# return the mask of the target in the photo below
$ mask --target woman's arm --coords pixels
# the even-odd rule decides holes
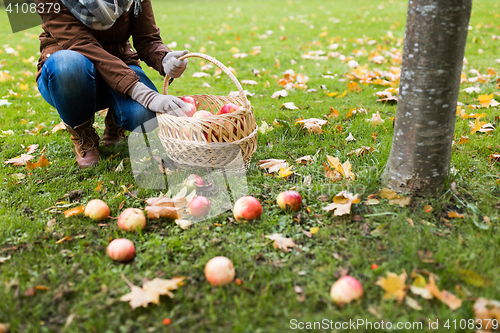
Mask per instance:
[[[133,40],[133,44],[141,60],[145,62],[149,66],[157,70],[161,75],[165,75],[162,63],[164,57],[170,50],[163,42],[160,36],[160,30],[156,25],[152,7],[151,0],[143,0],[141,3],[142,10],[136,18],[132,12],[130,15],[131,27],[130,29]]]
[[[58,13],[52,12],[40,13],[43,22],[42,27],[63,49],[76,51],[88,58],[94,65],[97,71],[111,88],[123,96],[127,96],[126,92],[132,88],[139,81],[139,77],[123,61],[104,50],[92,34],[91,30],[73,16],[69,10],[64,6],[60,0],[35,0],[37,4],[46,2],[59,3],[61,9]]]

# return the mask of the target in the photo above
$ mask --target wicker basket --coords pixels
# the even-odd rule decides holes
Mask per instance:
[[[248,100],[239,81],[227,67],[217,60],[207,55],[198,53],[190,53],[178,59],[194,57],[205,59],[221,69],[232,81],[236,86],[239,92],[239,97],[235,97],[208,95],[191,95],[196,101],[198,108],[212,112],[214,116],[206,118],[178,117],[162,113],[157,113],[159,131],[158,135],[167,154],[175,163],[184,166],[189,166],[219,168],[234,165],[239,160],[243,160],[245,167],[248,167],[249,162],[257,147],[257,128],[251,104]],[[231,113],[220,115],[214,115],[226,103],[232,103],[240,106],[239,110]],[[163,93],[168,95],[168,87],[170,78],[166,76],[164,82]]]

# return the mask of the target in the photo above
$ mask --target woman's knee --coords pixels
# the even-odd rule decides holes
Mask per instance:
[[[68,82],[73,84],[89,80],[95,80],[96,71],[92,62],[83,55],[77,52],[69,50],[60,50],[51,55],[44,64],[47,68],[50,79],[54,79]]]

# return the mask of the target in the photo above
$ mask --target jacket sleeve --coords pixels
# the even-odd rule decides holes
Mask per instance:
[[[87,57],[94,65],[101,76],[110,87],[118,93],[125,97],[127,96],[126,92],[134,86],[139,81],[139,77],[120,59],[105,51],[93,35],[91,29],[87,27],[82,23],[64,6],[60,0],[35,0],[36,4],[47,2],[56,3],[60,3],[60,10],[57,14],[53,11],[49,12],[40,13],[42,20],[42,27],[63,49],[75,51]]]
[[[143,0],[141,4],[142,9],[136,18],[133,12],[130,16],[131,24],[131,33],[133,40],[134,47],[138,53],[139,57],[143,61],[149,66],[157,70],[161,75],[165,76],[162,64],[162,60],[167,53],[171,51],[162,41],[160,34],[160,30],[156,25],[152,7],[151,0]]]

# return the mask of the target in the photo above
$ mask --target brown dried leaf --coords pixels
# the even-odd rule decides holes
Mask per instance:
[[[274,248],[278,248],[286,252],[290,252],[289,248],[292,248],[296,246],[296,245],[292,238],[286,238],[282,237],[280,233],[275,233],[271,235],[266,235],[265,237],[269,239],[274,240],[273,246]]]
[[[51,133],[55,133],[60,130],[65,130],[66,128],[66,127],[63,121],[60,122],[60,123],[56,125],[52,128]]]
[[[350,156],[354,154],[359,157],[360,156],[373,152],[375,149],[376,148],[366,146],[362,146],[362,147],[355,150],[349,152],[347,155]]]
[[[180,208],[184,207],[187,203],[187,199],[184,197],[176,198],[170,199],[172,198],[162,197],[153,197],[146,200],[146,203],[151,206],[155,206],[176,207]]]
[[[455,310],[461,306],[462,304],[462,300],[458,298],[454,295],[445,290],[440,291],[438,287],[436,286],[433,273],[431,274],[429,278],[429,282],[426,286],[426,289],[435,297],[440,300],[448,306],[451,310]]]
[[[312,163],[313,161],[312,157],[310,156],[312,155],[307,155],[296,159],[296,162],[301,164],[305,164]]]
[[[310,134],[311,133],[319,134],[323,133],[322,128],[322,126],[328,123],[328,121],[326,120],[315,118],[310,118],[308,119],[296,120],[295,124],[302,124],[304,128],[306,128]]]
[[[266,160],[262,160],[258,162],[259,167],[265,169],[270,173],[277,173],[279,172],[281,168],[289,168],[289,164],[285,161],[287,160],[275,159],[268,159]]]
[[[157,219],[164,218],[177,220],[175,219],[181,219],[183,216],[182,212],[182,208],[163,206],[146,206],[145,209],[147,214],[147,218],[150,219]]]
[[[493,325],[492,321],[495,319],[500,321],[500,301],[486,299],[481,297],[476,300],[473,307],[474,312],[476,321],[477,324],[481,325],[482,329],[488,332],[493,329],[492,325]]]
[[[405,282],[408,276],[405,270],[403,268],[403,272],[399,275],[395,274],[391,272],[387,272],[387,278],[379,277],[376,283],[378,285],[384,289],[385,293],[383,296],[383,299],[392,299],[396,300],[400,302],[405,298],[407,291]]]
[[[16,166],[19,166],[26,165],[26,163],[30,160],[34,158],[34,156],[27,154],[20,154],[22,155],[8,160],[3,163],[6,164],[12,164]]]
[[[28,170],[33,170],[33,169],[46,166],[50,164],[49,160],[42,154],[39,158],[37,162],[35,163],[29,162],[31,161],[26,161],[26,165]]]
[[[171,290],[176,290],[178,287],[183,285],[184,277],[175,277],[169,280],[167,280],[158,278],[148,281],[144,283],[142,289],[149,293],[156,293],[159,295],[167,295],[171,298],[175,297],[174,296]]]
[[[448,218],[465,218],[465,215],[464,214],[460,214],[456,211],[452,211],[447,213]]]
[[[341,216],[346,214],[350,214],[351,207],[353,203],[359,203],[361,199],[357,198],[357,194],[353,195],[345,190],[336,195],[333,199],[333,203],[330,204],[323,208],[323,210],[328,211],[334,210],[334,216]]]
[[[35,152],[39,147],[39,145],[37,144],[32,144],[28,146],[25,150],[27,154],[31,154]]]

